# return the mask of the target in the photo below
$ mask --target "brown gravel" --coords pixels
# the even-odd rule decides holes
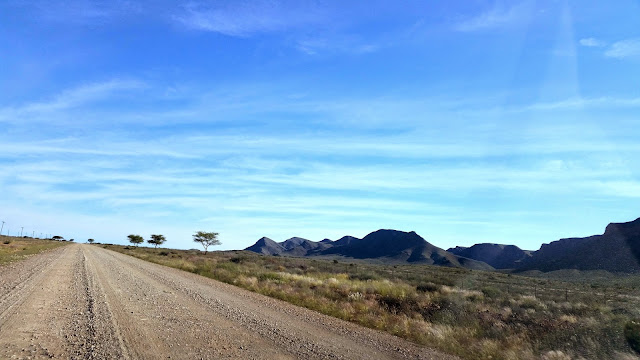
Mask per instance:
[[[450,356],[408,342],[388,334],[365,328],[206,278],[154,264],[90,245],[73,244],[0,268],[0,359],[161,359],[365,359],[369,360],[405,358],[420,359],[455,359]]]

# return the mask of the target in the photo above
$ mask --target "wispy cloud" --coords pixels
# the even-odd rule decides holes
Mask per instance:
[[[618,109],[625,108],[633,108],[640,107],[640,97],[632,98],[600,97],[595,98],[575,97],[556,101],[535,103],[520,107],[514,108],[518,111],[535,111],[542,110],[546,111],[555,110],[565,110],[591,108],[614,108]]]
[[[57,1],[37,0],[29,1],[17,1],[7,2],[7,6],[26,8],[33,9],[38,16],[37,19],[52,22],[80,25],[94,25],[107,23],[123,17],[133,16],[142,12],[143,7],[141,2],[134,2],[127,0],[98,1],[76,0],[69,0],[61,2]]]
[[[309,55],[314,55],[332,53],[365,54],[378,51],[382,45],[364,41],[354,36],[343,35],[341,36],[309,38],[297,41],[297,49]]]
[[[579,44],[582,46],[587,47],[603,47],[607,45],[607,43],[605,42],[592,37],[588,38],[584,38],[579,40]]]
[[[486,194],[497,194],[512,199],[523,193],[562,198],[583,197],[585,192],[604,199],[619,188],[618,198],[625,200],[636,195],[636,180],[629,176],[628,165],[622,162],[610,166],[599,159],[638,158],[640,146],[626,131],[617,134],[615,118],[605,138],[599,129],[588,131],[588,115],[578,125],[549,117],[548,111],[594,108],[629,109],[640,106],[640,98],[577,98],[492,111],[486,100],[419,97],[346,97],[318,96],[309,88],[304,96],[291,96],[292,88],[253,85],[204,90],[192,88],[191,102],[148,113],[137,106],[140,91],[162,97],[164,86],[140,81],[113,80],[63,90],[49,100],[25,104],[12,109],[28,120],[34,113],[42,117],[73,118],[101,102],[124,101],[117,112],[92,113],[92,121],[53,122],[52,127],[61,128],[59,137],[49,134],[38,136],[42,123],[8,122],[10,130],[25,128],[29,138],[0,134],[0,152],[3,162],[0,185],[8,196],[7,203],[44,209],[52,206],[82,211],[86,208],[112,222],[127,217],[158,226],[173,218],[187,226],[218,221],[214,229],[226,232],[244,246],[265,234],[274,236],[320,234],[331,237],[318,224],[337,224],[332,231],[348,228],[350,221],[369,231],[384,226],[421,230],[412,224],[424,224],[427,218],[437,224],[470,221],[459,216],[460,206],[470,207],[464,214],[475,211],[472,202]],[[164,111],[188,114],[190,123],[160,117]],[[531,116],[535,129],[527,128],[521,114]],[[518,119],[491,126],[503,116]],[[134,92],[124,100],[117,97],[122,91]],[[112,126],[123,120],[129,126]],[[169,133],[162,128],[165,123],[171,126]],[[250,220],[255,226],[238,225]],[[226,117],[235,121],[220,123]],[[262,122],[246,119],[267,119]]]
[[[620,41],[614,43],[605,51],[604,55],[608,57],[620,59],[627,58],[636,58],[640,59],[640,38],[636,38],[632,39],[628,39]]]
[[[49,100],[32,102],[18,106],[11,106],[0,109],[0,122],[5,121],[22,121],[24,116],[36,114],[45,114],[50,116],[54,112],[69,109],[85,105],[89,103],[105,99],[124,91],[143,89],[145,86],[143,82],[133,80],[113,79],[105,82],[87,84],[63,91]]]
[[[321,10],[314,2],[306,1],[275,1],[259,0],[257,1],[240,1],[218,2],[214,5],[206,3],[191,3],[184,7],[184,13],[174,17],[178,22],[191,29],[215,32],[234,37],[245,37],[260,33],[265,33],[281,31],[317,23],[321,16]]]
[[[497,3],[490,9],[478,15],[464,19],[453,26],[455,30],[463,32],[470,32],[494,29],[507,27],[515,25],[521,25],[530,19],[532,6],[527,2],[524,2],[513,5],[506,6],[501,3]]]

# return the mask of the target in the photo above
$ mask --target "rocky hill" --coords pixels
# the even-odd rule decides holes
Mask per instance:
[[[265,255],[278,255],[285,251],[284,247],[282,245],[267,237],[263,237],[257,241],[254,245],[245,249],[246,250],[258,253]]]

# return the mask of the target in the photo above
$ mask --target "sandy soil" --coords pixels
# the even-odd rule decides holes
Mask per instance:
[[[73,244],[0,268],[0,359],[217,359],[392,359],[401,358],[424,359],[455,359],[430,349],[418,346],[388,334],[365,328],[206,278],[150,263],[91,245]]]

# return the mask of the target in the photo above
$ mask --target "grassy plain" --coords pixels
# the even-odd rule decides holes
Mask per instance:
[[[107,248],[149,261],[202,275],[368,327],[377,329],[469,359],[637,359],[628,336],[635,319],[640,318],[640,277],[612,277],[606,283],[576,277],[565,280],[519,276],[511,274],[419,265],[376,265],[317,259],[264,256],[242,251],[215,252],[205,255],[201,252],[102,245]]]
[[[6,264],[12,262],[21,260],[29,256],[67,244],[66,242],[40,239],[0,236],[0,265]]]

